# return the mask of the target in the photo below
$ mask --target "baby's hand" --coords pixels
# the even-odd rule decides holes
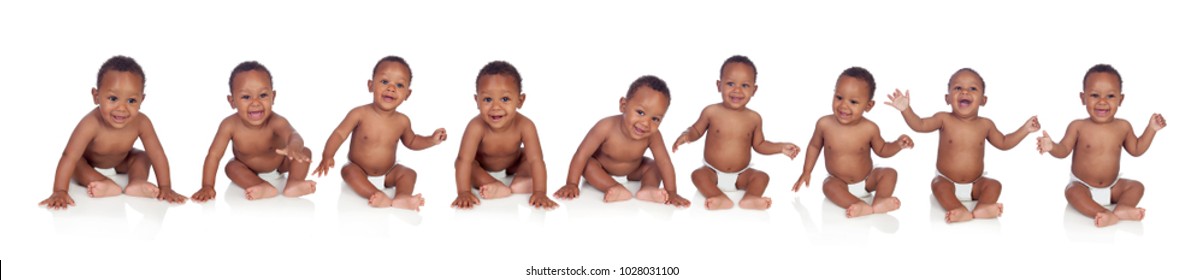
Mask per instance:
[[[1037,147],[1040,154],[1046,153],[1052,150],[1053,143],[1050,137],[1046,131],[1042,131],[1042,136],[1037,138]]]
[[[809,188],[810,174],[811,173],[804,172],[799,178],[797,182],[796,182],[791,190],[797,192],[800,188],[800,186],[805,185]]]
[[[790,158],[793,159],[799,154],[800,150],[800,148],[796,145],[792,143],[785,143],[785,146],[783,147],[781,152]]]
[[[475,205],[479,204],[480,202],[479,198],[478,198],[469,191],[459,192],[456,199],[453,201],[452,206],[457,208],[466,209],[471,209]]]
[[[447,139],[447,134],[445,129],[443,128],[438,128],[432,133],[431,137],[436,140],[435,144],[437,144],[441,143]]]
[[[39,205],[44,205],[51,209],[65,209],[69,206],[74,206],[74,200],[70,197],[66,191],[54,191],[52,195],[48,198],[40,202]]]
[[[579,196],[579,189],[577,185],[567,184],[554,193],[554,197],[562,199],[573,199]]]
[[[1154,129],[1154,131],[1156,131],[1160,130],[1165,127],[1167,125],[1165,120],[1161,114],[1157,113],[1156,113],[1154,114],[1153,114],[1150,120],[1149,127]]]
[[[328,172],[334,165],[333,159],[324,157],[315,170],[311,175],[321,176],[325,176]]]
[[[910,95],[909,91],[904,92],[906,93],[901,93],[899,89],[896,89],[892,94],[888,95],[889,100],[884,103],[893,107],[900,111],[906,111],[909,107],[909,103]]]
[[[1037,116],[1032,116],[1026,122],[1024,126],[1027,132],[1029,133],[1033,133],[1039,131],[1041,127],[1037,118]]]
[[[675,142],[672,148],[672,151],[675,152],[678,150],[678,146],[685,144],[689,142],[688,134],[687,133],[683,133]]]
[[[286,156],[289,160],[305,162],[309,162],[310,158],[303,153],[303,149],[297,148],[291,149],[287,148],[285,149],[276,149],[276,153],[279,155]]]
[[[691,202],[683,197],[682,198],[679,194],[673,193],[668,199],[665,203],[668,204],[674,205],[675,207],[679,207],[686,208],[690,206]]]
[[[188,198],[180,194],[169,188],[167,189],[160,187],[160,191],[158,197],[159,200],[166,201],[170,203],[176,203],[180,204],[184,203]]]
[[[549,210],[555,209],[559,205],[548,198],[544,192],[533,192],[529,200],[529,204],[534,207]]]
[[[199,203],[205,202],[215,197],[215,191],[213,188],[203,187],[192,195],[191,199]]]
[[[914,146],[914,142],[908,135],[904,134],[898,138],[895,142],[903,148],[913,148]]]

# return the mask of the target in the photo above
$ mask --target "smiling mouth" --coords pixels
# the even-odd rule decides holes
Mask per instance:
[[[385,95],[387,96],[382,96],[383,101],[392,103],[396,98],[391,96],[389,96]]]
[[[125,116],[111,115],[113,121],[118,123],[122,123],[128,120],[129,118],[129,116]]]
[[[252,120],[259,120],[263,118],[265,114],[265,111],[261,110],[257,111],[251,111],[247,113],[248,117]]]
[[[838,118],[842,119],[846,119],[850,118],[852,114],[850,113],[842,112],[838,112],[837,114]]]
[[[959,106],[963,107],[967,107],[971,105],[971,101],[967,99],[962,99],[958,101]]]
[[[1094,111],[1097,116],[1102,117],[1106,117],[1110,111],[1110,109],[1095,109]]]
[[[489,117],[492,121],[496,122],[501,120],[504,116],[500,115],[490,115]]]
[[[744,97],[730,96],[729,95],[729,99],[734,103],[739,103],[745,99]]]
[[[633,126],[633,131],[634,131],[636,135],[642,135],[646,133],[646,130],[642,129],[641,128],[637,126]]]

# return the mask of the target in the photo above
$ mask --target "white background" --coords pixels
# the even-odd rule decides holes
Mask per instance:
[[[1116,278],[1182,275],[1194,270],[1201,247],[1197,219],[1201,193],[1196,178],[1198,115],[1191,112],[1202,64],[1198,8],[1177,4],[1120,2],[975,4],[958,1],[926,3],[837,3],[788,5],[742,1],[693,3],[606,2],[602,3],[434,3],[430,2],[250,3],[214,4],[8,1],[0,5],[0,77],[6,97],[4,147],[0,250],[3,279],[60,278],[100,275],[137,278],[286,277],[450,278],[455,277],[525,278],[526,268],[563,267],[678,266],[682,279],[744,277],[773,278],[917,276],[1010,278],[1046,274]],[[681,193],[696,204],[687,210],[635,201],[603,205],[597,190],[548,212],[525,207],[525,197],[492,200],[469,212],[448,208],[454,196],[453,162],[464,125],[478,113],[470,100],[477,71],[490,60],[510,60],[523,74],[527,101],[522,111],[540,128],[551,192],[563,184],[568,160],[591,124],[618,111],[618,100],[632,80],[647,73],[666,79],[674,97],[662,130],[669,145],[707,104],[721,101],[714,87],[722,61],[732,54],[746,54],[758,65],[760,89],[749,106],[762,114],[767,139],[806,144],[817,118],[830,113],[831,90],[840,71],[852,65],[867,67],[877,78],[877,107],[865,115],[879,124],[887,140],[905,132],[915,139],[916,147],[875,163],[899,170],[899,212],[849,220],[815,188],[790,192],[804,162],[779,155],[754,157],[755,167],[771,174],[769,211],[705,211],[688,175],[701,164],[701,140],[673,154]],[[364,200],[348,192],[337,175],[318,179],[318,193],[304,198],[249,202],[219,173],[217,201],[174,206],[138,198],[89,199],[80,187],[71,187],[78,206],[55,212],[35,205],[51,193],[55,165],[73,127],[92,106],[89,95],[99,64],[117,53],[134,57],[148,73],[142,112],[153,119],[169,158],[175,190],[190,196],[199,186],[203,159],[219,120],[232,112],[225,100],[229,71],[242,60],[258,60],[271,69],[278,94],[274,112],[288,117],[318,155],[329,134],[350,108],[372,101],[365,85],[378,58],[399,54],[412,65],[414,94],[398,109],[410,116],[419,134],[447,127],[450,141],[424,151],[400,151],[399,160],[420,172],[417,190],[428,198],[422,212],[367,208]],[[1010,133],[1032,114],[1058,140],[1071,120],[1087,116],[1077,97],[1085,70],[1097,63],[1112,63],[1124,77],[1126,99],[1117,116],[1131,121],[1140,133],[1152,113],[1163,113],[1169,123],[1144,157],[1122,156],[1124,176],[1145,182],[1147,219],[1096,230],[1089,219],[1068,208],[1062,195],[1071,161],[1036,154],[1034,135],[1009,152],[987,149],[987,172],[1004,183],[1003,218],[948,226],[930,194],[937,135],[910,132],[897,111],[881,103],[893,88],[911,89],[915,111],[924,117],[949,108],[942,99],[948,76],[961,67],[975,67],[985,78],[989,103],[979,112]],[[813,179],[823,180],[822,160]],[[346,144],[336,159],[344,164]]]

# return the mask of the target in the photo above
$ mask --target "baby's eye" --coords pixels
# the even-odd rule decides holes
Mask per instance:
[[[726,85],[730,87],[735,86],[735,83],[733,82],[727,82]]]
[[[660,123],[661,119],[662,118],[656,117],[654,117],[652,118],[653,122]]]
[[[1109,94],[1108,96],[1107,94],[1107,98],[1111,99],[1116,97],[1117,96],[1113,94]]]
[[[1096,93],[1093,93],[1089,95],[1092,98],[1099,98],[1100,96],[1100,95]]]
[[[487,97],[483,98],[483,101],[489,103],[487,102],[492,102],[493,99],[490,97]]]
[[[127,103],[132,104],[134,104],[138,102],[139,101],[135,98],[129,98],[127,101]]]
[[[835,96],[835,99],[839,101],[839,100],[843,100],[843,97],[841,96]]]
[[[266,99],[269,95],[266,93],[261,93],[259,96],[259,98],[264,99]]]
[[[508,102],[512,99],[509,97],[503,97],[500,99],[504,102]]]
[[[251,98],[250,95],[243,95],[239,97],[241,98],[239,99],[248,100]]]
[[[978,91],[978,88],[976,87],[971,87],[970,90],[973,91]]]
[[[959,91],[962,90],[962,87],[960,86],[956,86],[953,88],[955,91]]]
[[[744,88],[748,88],[751,86],[748,84],[742,84],[741,87]]]
[[[859,104],[859,102],[855,100],[851,100],[850,103],[853,104]]]
[[[383,85],[387,85],[389,84],[388,80],[381,80],[381,84]]]
[[[395,86],[395,87],[400,88],[404,88],[404,85],[401,83],[397,83]]]
[[[636,110],[636,113],[640,116],[644,116],[645,114],[646,113],[642,110]]]
[[[107,98],[110,102],[114,102],[118,100],[119,99],[115,96],[110,96]]]

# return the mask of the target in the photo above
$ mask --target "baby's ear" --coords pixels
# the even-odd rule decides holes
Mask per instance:
[[[721,80],[716,80],[716,88],[718,92],[722,92],[722,84]]]
[[[624,98],[626,97],[620,97],[620,113],[625,112],[626,110],[625,106],[626,108],[627,100]]]
[[[875,101],[871,100],[869,100],[866,104],[865,110],[863,111],[867,112],[871,111],[875,104]]]
[[[1119,99],[1117,103],[1117,106],[1119,106],[1123,104],[1124,99],[1125,95],[1124,96],[1123,92],[1119,94]]]
[[[1084,92],[1080,92],[1079,95],[1081,103],[1081,105],[1086,105],[1086,95]]]
[[[94,88],[91,89],[91,93],[94,104],[95,105],[99,105],[99,93],[98,89],[94,87]]]
[[[982,102],[980,103],[980,107],[982,107],[986,105],[988,101],[988,97],[987,96],[983,96],[982,98]]]
[[[946,93],[944,100],[945,98],[946,105],[950,105],[952,104],[951,99],[951,95],[947,94]]]
[[[520,94],[518,97],[518,102],[516,108],[521,109],[525,101],[525,97],[526,97],[525,93],[520,93]]]
[[[373,79],[372,81],[371,79],[367,81],[367,87],[369,92],[373,92],[373,85],[374,87]]]
[[[227,95],[227,100],[230,105],[231,109],[236,109],[235,102],[234,104],[234,99],[232,95]]]

